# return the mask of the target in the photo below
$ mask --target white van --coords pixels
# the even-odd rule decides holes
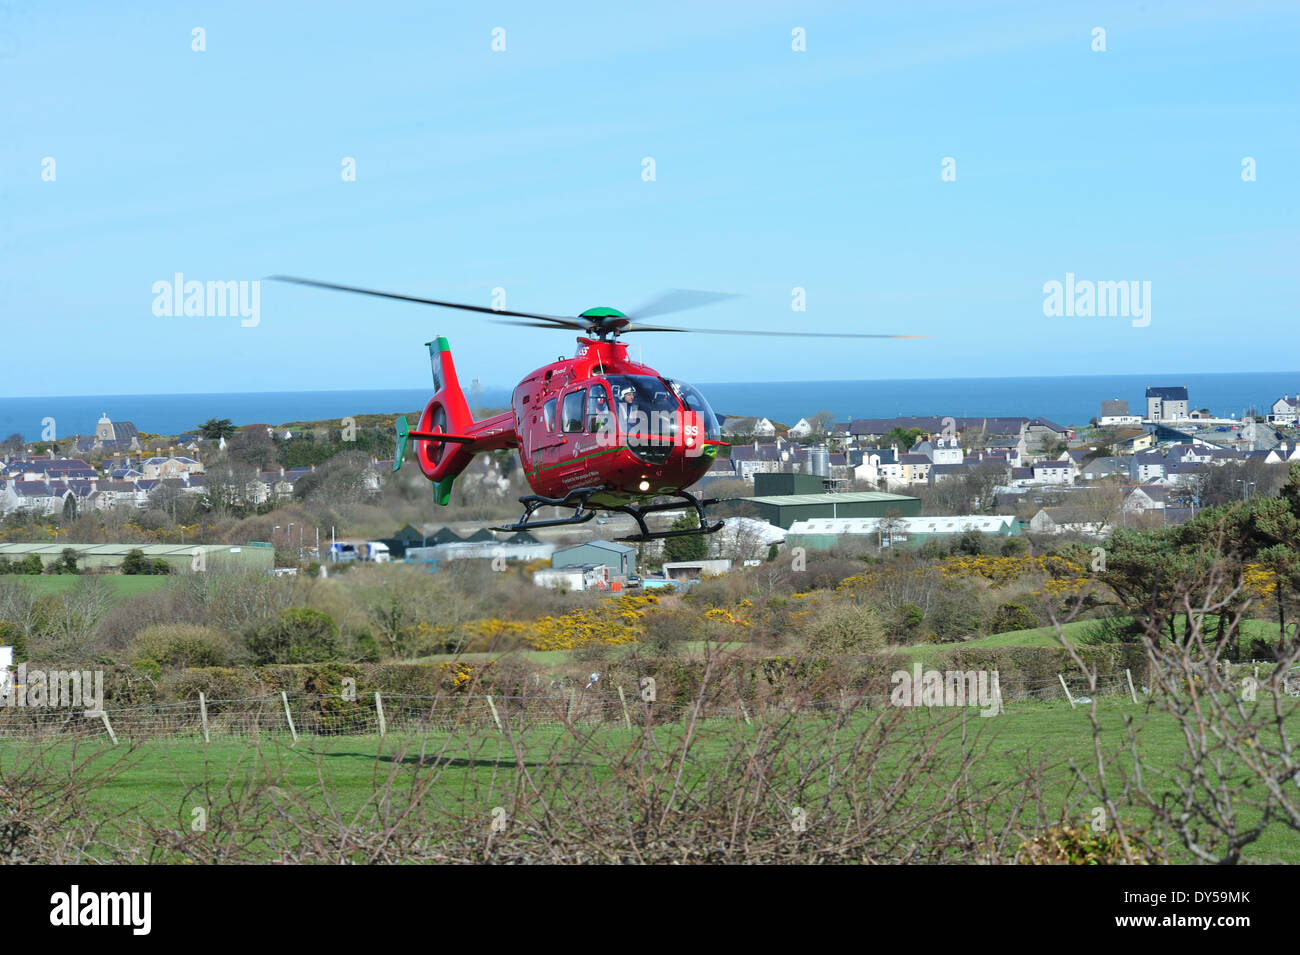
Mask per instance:
[[[359,559],[377,562],[391,562],[391,554],[389,549],[386,544],[376,541],[367,541],[360,545],[360,555]]]

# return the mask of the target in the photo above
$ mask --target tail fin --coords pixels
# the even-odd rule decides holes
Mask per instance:
[[[435,391],[421,417],[418,428],[412,432],[404,416],[396,421],[397,442],[393,470],[399,470],[404,459],[408,438],[416,441],[416,458],[421,470],[434,485],[435,500],[442,506],[448,505],[453,481],[468,465],[474,453],[475,436],[468,433],[475,423],[458,380],[448,342],[444,337],[426,343],[429,349]]]

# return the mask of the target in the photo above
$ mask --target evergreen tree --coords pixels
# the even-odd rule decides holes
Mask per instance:
[[[694,534],[685,536],[666,538],[664,542],[663,561],[668,562],[693,561],[705,559],[708,553],[708,546],[703,534]],[[675,531],[700,528],[699,521],[696,512],[692,509],[687,511],[672,524],[670,529]]]

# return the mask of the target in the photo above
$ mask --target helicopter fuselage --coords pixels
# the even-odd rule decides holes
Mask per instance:
[[[625,344],[580,337],[577,355],[537,369],[522,380],[513,392],[512,403],[517,450],[528,482],[538,495],[557,499],[579,489],[601,487],[605,490],[590,497],[591,505],[618,504],[680,491],[695,483],[709,470],[723,442],[716,416],[694,387],[665,378],[651,367],[629,359]]]

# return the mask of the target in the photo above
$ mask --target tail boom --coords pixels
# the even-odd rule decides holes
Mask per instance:
[[[411,429],[404,415],[396,421],[397,440],[393,466],[395,472],[403,465],[408,440],[414,440],[416,461],[425,477],[433,483],[435,500],[442,506],[448,505],[453,481],[469,464],[475,453],[517,447],[514,414],[507,412],[479,421],[474,420],[460,386],[447,340],[440,337],[428,343],[432,367],[435,392],[422,414],[417,429]]]

